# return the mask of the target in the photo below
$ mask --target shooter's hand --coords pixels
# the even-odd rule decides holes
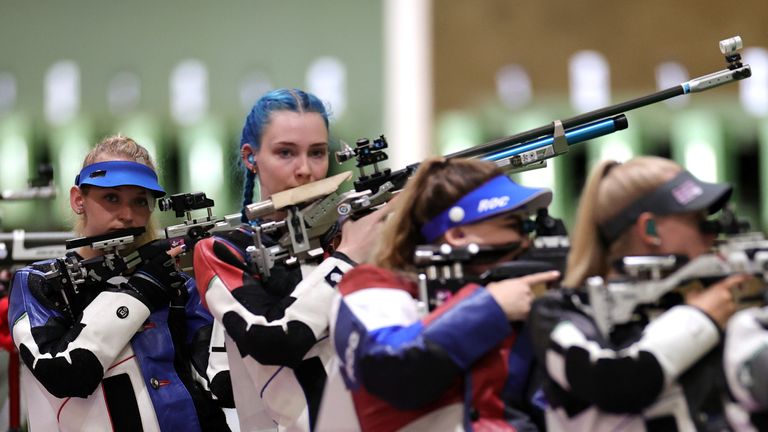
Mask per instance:
[[[172,297],[177,296],[183,288],[186,281],[177,268],[174,257],[183,251],[181,246],[166,250],[157,247],[154,243],[163,244],[159,241],[151,243],[140,248],[140,253],[142,261],[138,268],[126,283],[121,284],[120,288],[134,295],[147,305],[151,312],[168,305]],[[149,255],[152,251],[156,252],[154,256]]]
[[[506,315],[510,321],[521,321],[526,319],[530,311],[533,294],[532,287],[538,284],[550,282],[557,280],[560,275],[560,271],[550,271],[546,272],[536,273],[522,277],[489,283],[486,288],[494,298]]]
[[[734,290],[738,290],[742,284],[748,280],[751,276],[746,274],[740,274],[731,276],[704,289],[688,293],[685,298],[685,302],[690,305],[699,308],[711,318],[722,328],[724,328],[728,320],[736,311],[736,304],[734,294]]]
[[[383,223],[386,217],[392,211],[393,207],[394,199],[372,213],[355,221],[347,219],[342,226],[342,235],[341,242],[336,250],[343,253],[355,262],[360,263],[366,262],[370,259],[376,240],[380,239]]]

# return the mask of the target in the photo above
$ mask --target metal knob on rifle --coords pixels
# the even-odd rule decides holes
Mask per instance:
[[[742,40],[740,36],[735,36],[730,38],[723,40],[719,42],[719,48],[722,54],[728,55],[737,51],[743,48],[743,44]]]
[[[355,150],[351,147],[345,142],[341,141],[342,150],[335,152],[335,157],[336,161],[340,164],[349,160],[356,156]]]
[[[181,193],[158,199],[158,206],[161,211],[166,211],[173,210],[177,217],[181,217],[187,212],[194,210],[213,207],[214,201],[208,198],[204,192],[195,192],[193,193]]]
[[[378,163],[388,159],[387,155],[382,151],[389,147],[384,135],[381,135],[372,141],[366,138],[361,138],[356,141],[356,147],[353,148],[343,142],[343,149],[334,154],[338,163],[342,163],[353,158],[357,159],[357,166],[362,167]]]
[[[731,38],[720,41],[719,46],[721,52],[725,57],[729,70],[735,70],[743,68],[742,57],[738,51],[744,46],[739,35]]]
[[[249,204],[245,209],[246,217],[250,220],[254,220],[260,217],[274,213],[276,210],[272,200],[265,200],[257,203]]]

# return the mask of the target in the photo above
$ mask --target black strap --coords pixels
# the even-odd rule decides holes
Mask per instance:
[[[143,431],[140,412],[133,387],[129,375],[125,373],[103,379],[103,390],[112,425],[112,430],[116,432],[132,432]]]

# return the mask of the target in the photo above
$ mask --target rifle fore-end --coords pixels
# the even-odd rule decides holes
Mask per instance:
[[[642,271],[629,269],[629,273],[634,272],[634,278],[621,281],[606,281],[599,277],[588,278],[586,286],[589,297],[589,306],[585,308],[594,319],[604,336],[610,334],[615,326],[631,321],[637,316],[638,308],[643,308],[652,317],[671,305],[661,300],[672,295],[677,303],[684,302],[685,297],[692,292],[705,289],[717,282],[734,274],[746,274],[754,276],[743,284],[731,290],[738,309],[766,304],[766,288],[768,284],[768,241],[762,239],[762,235],[751,234],[730,239],[718,247],[713,253],[702,255],[682,265],[671,256],[665,257],[627,257],[634,260],[645,259]]]

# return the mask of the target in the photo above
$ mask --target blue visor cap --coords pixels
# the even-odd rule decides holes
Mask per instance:
[[[423,225],[421,229],[422,234],[429,243],[433,242],[443,235],[449,228],[471,224],[508,212],[516,212],[531,214],[540,208],[548,207],[552,199],[552,193],[549,189],[541,188],[530,188],[519,185],[505,175],[499,175],[463,196],[460,200],[434,218]]]
[[[76,187],[86,185],[101,187],[135,186],[142,187],[150,191],[157,198],[167,194],[159,184],[157,174],[149,167],[140,163],[129,161],[106,161],[92,164],[84,167],[76,177],[75,182]]]

